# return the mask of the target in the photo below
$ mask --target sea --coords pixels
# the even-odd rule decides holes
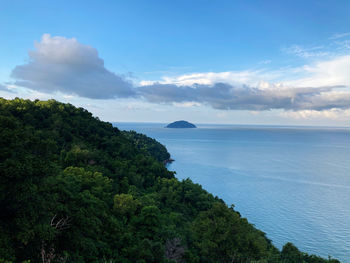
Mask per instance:
[[[234,204],[236,210],[251,223],[264,232],[280,250],[286,242],[292,242],[302,251],[324,257],[330,256],[346,263],[350,261],[350,128],[269,126],[237,125],[197,125],[197,129],[175,129],[163,128],[167,124],[157,123],[113,123],[122,130],[134,130],[156,139],[166,147],[175,161],[167,167],[174,172],[179,180],[189,178],[194,182],[201,184],[203,188],[222,199],[229,205]]]

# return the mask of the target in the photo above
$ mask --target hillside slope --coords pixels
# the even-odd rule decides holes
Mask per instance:
[[[26,260],[33,262],[251,262],[339,262],[335,260],[327,260],[301,253],[291,244],[286,244],[282,252],[278,251],[264,235],[231,207],[227,207],[222,200],[208,193],[190,180],[179,181],[164,166],[162,161],[169,156],[164,146],[146,136],[131,132],[121,132],[110,124],[95,118],[86,110],[51,100],[47,101],[11,100],[0,99],[0,208],[0,262],[10,261],[19,262]]]

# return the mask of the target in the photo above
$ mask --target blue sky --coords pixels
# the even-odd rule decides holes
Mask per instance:
[[[18,97],[47,99],[53,98],[87,108],[102,119],[110,121],[153,121],[166,122],[181,119],[205,123],[246,123],[255,124],[350,125],[350,36],[349,1],[129,1],[13,1],[1,1],[0,14],[0,96],[8,98]]]

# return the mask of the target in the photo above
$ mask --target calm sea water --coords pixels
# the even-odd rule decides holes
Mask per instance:
[[[145,134],[156,139],[166,146],[175,162],[169,166],[169,170],[175,170],[179,179],[190,178],[210,192],[222,198],[228,204],[234,204],[236,209],[253,224],[266,233],[276,246],[280,248],[287,242],[292,242],[303,251],[326,257],[330,255],[344,262],[350,262],[350,129],[341,128],[280,127],[258,126],[198,125],[198,129],[169,129],[163,128],[165,124],[125,123],[115,123],[122,130],[134,130]]]

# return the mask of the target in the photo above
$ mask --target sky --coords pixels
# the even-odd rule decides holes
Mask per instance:
[[[270,0],[242,1],[199,0],[183,1],[128,0],[122,1],[38,1],[0,0],[0,96],[9,99],[17,97],[29,99],[54,99],[88,109],[102,120],[116,122],[160,122],[165,123],[183,119],[196,123],[350,126],[350,20],[348,16],[350,9],[350,1],[311,0],[307,1],[274,1]]]

